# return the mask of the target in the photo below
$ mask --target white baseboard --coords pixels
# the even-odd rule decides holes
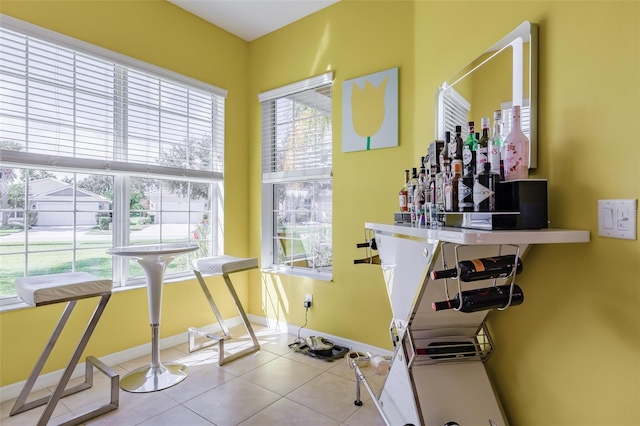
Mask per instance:
[[[309,336],[321,336],[337,344],[359,352],[369,352],[382,355],[392,355],[391,351],[368,345],[355,341],[331,335],[323,334],[310,329],[303,328],[300,332],[300,337],[305,338]],[[151,353],[151,342],[119,352],[100,357],[101,361],[109,366],[114,366]],[[249,322],[280,330],[286,330],[288,334],[298,335],[299,326],[293,325],[256,315],[248,314]],[[40,390],[57,385],[64,371],[63,369],[41,375],[34,386],[33,391]],[[0,387],[0,403],[18,397],[27,380]],[[175,346],[188,341],[188,333],[186,332],[160,339],[159,346],[161,350]],[[72,379],[83,376],[85,371],[85,363],[78,363],[72,375]],[[217,323],[198,328],[204,331],[213,333],[221,331],[221,326]],[[231,328],[242,324],[241,318],[239,316],[225,320],[226,325]]]

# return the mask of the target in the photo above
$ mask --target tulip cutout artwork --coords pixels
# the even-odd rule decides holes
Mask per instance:
[[[398,69],[394,68],[374,74],[346,81],[343,84],[343,151],[347,152],[398,146],[398,98],[397,94],[398,82]]]

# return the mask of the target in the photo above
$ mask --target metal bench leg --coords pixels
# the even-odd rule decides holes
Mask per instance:
[[[87,357],[87,362],[84,382],[69,389],[65,389],[78,362],[110,298],[111,293],[104,293],[101,298],[61,378],[52,395],[40,398],[27,403],[26,401],[61,332],[75,307],[77,300],[69,301],[53,333],[9,414],[12,416],[42,405],[47,405],[38,422],[37,426],[45,426],[49,420],[56,406],[61,398],[89,388],[93,385],[93,365],[111,378],[110,393],[110,403],[65,422],[64,425],[69,426],[80,424],[87,420],[117,408],[119,404],[119,375],[94,357]]]
[[[193,271],[200,285],[215,316],[223,331],[223,336],[219,336],[214,334],[201,331],[196,328],[192,327],[188,329],[188,333],[189,349],[190,353],[206,347],[208,347],[218,343],[225,339],[229,339],[230,335],[229,329],[226,324],[214,301],[208,288],[200,272],[195,270]],[[199,344],[195,343],[195,337],[204,337],[210,340]]]
[[[251,337],[253,343],[252,347],[240,351],[225,357],[224,352],[224,340],[220,341],[219,365],[223,365],[224,363],[229,362],[240,357],[257,351],[260,349],[260,345],[243,308],[228,274],[223,274],[223,278],[232,297],[244,325]]]

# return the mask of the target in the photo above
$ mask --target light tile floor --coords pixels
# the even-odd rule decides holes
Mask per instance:
[[[297,353],[288,347],[297,337],[280,331],[253,325],[261,345],[261,350],[221,366],[217,364],[218,353],[217,344],[189,354],[187,342],[161,351],[161,360],[165,362],[176,361],[189,365],[189,375],[182,383],[162,391],[149,393],[131,393],[120,390],[120,408],[86,422],[87,426],[109,425],[182,426],[240,425],[244,426],[299,425],[378,426],[384,423],[364,386],[361,390],[362,407],[355,406],[355,375],[345,358],[328,362]],[[60,424],[75,414],[85,412],[108,402],[108,382],[105,376],[95,371],[93,388],[63,398],[54,412],[50,424]],[[0,425],[35,425],[44,408],[39,407],[9,418],[14,399],[0,404]],[[225,350],[232,353],[249,345],[250,340],[243,326],[231,330],[232,339],[225,342]],[[111,367],[122,377],[129,371],[150,362],[150,355]],[[373,390],[379,392],[385,378],[376,374],[370,366],[361,368]],[[38,397],[53,392],[51,388],[34,395]],[[82,381],[76,378],[71,384]]]

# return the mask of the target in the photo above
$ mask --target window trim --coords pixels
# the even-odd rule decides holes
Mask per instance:
[[[289,172],[277,172],[261,170],[261,238],[261,271],[266,273],[316,279],[322,281],[332,281],[333,273],[333,266],[330,270],[278,265],[274,265],[274,246],[273,242],[275,225],[273,221],[274,198],[274,185],[278,183],[290,182],[295,180],[308,181],[328,178],[332,180],[332,167],[321,167],[314,169],[309,169]],[[319,86],[332,85],[334,77],[333,70],[323,74],[258,94],[258,99],[261,105],[261,118],[264,102],[272,101],[285,96],[291,96],[298,92],[308,90]],[[272,134],[261,123],[261,153],[264,148],[264,142]],[[286,181],[283,180],[286,173],[289,174]]]
[[[211,222],[211,250],[215,253],[224,252],[224,237],[218,226],[218,222],[224,223],[224,173],[213,171],[209,172],[190,169],[180,169],[179,175],[169,167],[158,165],[148,165],[120,162],[115,162],[83,158],[59,157],[52,163],[49,155],[4,150],[0,150],[3,165],[13,168],[29,169],[39,167],[48,170],[57,170],[68,173],[110,174],[114,176],[114,192],[119,195],[114,197],[112,211],[119,209],[120,213],[128,212],[128,176],[149,177],[150,171],[155,178],[166,180],[173,179],[206,183],[212,186],[209,210],[211,216],[218,219]],[[110,50],[4,14],[0,14],[0,27],[64,47],[87,55],[94,56],[164,79],[172,80],[218,97],[222,105],[221,132],[215,137],[220,139],[224,148],[225,135],[224,102],[228,95],[228,91],[216,86]],[[26,306],[17,296],[0,296],[0,312]],[[143,281],[129,277],[128,282],[122,282],[114,290],[134,289],[143,285]],[[166,282],[184,281],[189,278],[187,271],[167,277]],[[128,230],[124,226],[120,235],[113,234],[113,241],[117,243],[128,241]],[[120,266],[125,260],[115,259],[113,263],[113,275]]]

